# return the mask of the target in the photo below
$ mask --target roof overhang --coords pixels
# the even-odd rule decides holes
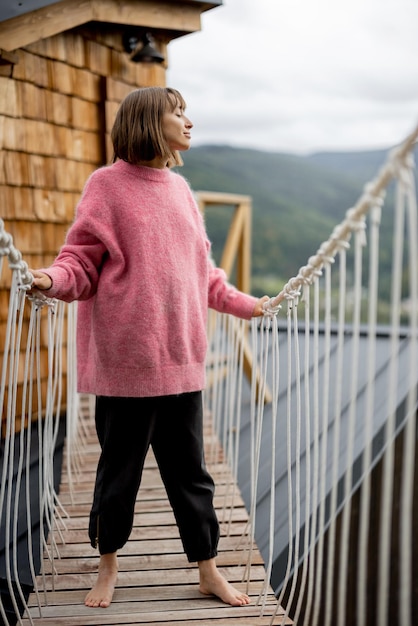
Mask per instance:
[[[17,9],[16,3],[6,2],[0,9],[0,50],[12,51],[35,42],[93,21],[162,30],[169,40],[201,29],[200,17],[203,12],[221,5],[223,0],[208,2],[193,0],[164,0],[158,1],[144,0],[81,0],[77,2],[66,0],[58,2],[32,0],[25,3],[25,8]]]

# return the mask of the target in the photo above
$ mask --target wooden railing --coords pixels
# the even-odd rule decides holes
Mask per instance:
[[[196,191],[195,196],[200,209],[203,215],[211,208],[217,206],[233,207],[234,210],[219,263],[219,267],[223,268],[229,279],[235,268],[235,283],[237,288],[246,293],[251,293],[251,241],[252,219],[252,200],[250,196],[222,192],[204,191]],[[242,336],[243,364],[245,374],[250,382],[253,374],[254,361],[247,335]],[[268,387],[264,383],[263,390],[264,402],[271,402],[271,393]],[[255,374],[258,392],[260,387],[260,374],[257,370]]]

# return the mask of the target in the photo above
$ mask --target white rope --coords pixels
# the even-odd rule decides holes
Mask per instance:
[[[242,379],[242,369],[240,374],[240,366],[242,366],[242,360],[239,356],[239,350],[243,344],[238,323],[234,324],[235,321],[225,316],[225,328],[227,340],[227,353],[226,357],[227,371],[225,381],[225,402],[224,406],[226,447],[226,459],[232,471],[232,475],[226,483],[225,488],[223,512],[221,518],[227,525],[227,533],[229,537],[231,527],[233,508],[233,504],[236,492],[237,466],[237,456],[239,453],[239,447],[238,434],[240,425],[241,403],[241,399],[239,389],[239,380]],[[229,508],[229,516],[226,515]]]
[[[207,374],[208,382],[203,394],[204,414],[211,422],[216,433],[219,433],[220,415],[218,408],[219,381],[221,376],[221,365],[219,357],[222,332],[221,328],[222,316],[217,314],[213,310],[209,310],[208,315],[208,343]],[[215,462],[218,451],[217,437],[213,437],[211,443],[208,458],[209,463]]]
[[[288,533],[288,540],[287,563],[281,591],[278,597],[278,605],[282,604],[287,585],[290,579],[293,557],[293,530],[294,526],[293,515],[293,496],[292,473],[292,452],[291,439],[292,435],[291,428],[291,403],[292,373],[291,326],[291,320],[288,308],[287,323],[287,401],[286,424],[286,447],[287,479]]]
[[[311,615],[315,590],[316,554],[315,548],[317,535],[319,500],[319,470],[320,464],[319,460],[320,422],[319,395],[319,362],[318,358],[314,358],[313,365],[313,385],[312,400],[313,408],[312,412],[313,416],[313,446],[312,455],[313,459],[312,470],[312,514],[311,529],[309,537],[309,570],[305,612],[305,623],[308,623]],[[320,303],[319,288],[319,283],[317,279],[313,284],[314,292],[313,323],[313,355],[319,355],[319,322],[320,316],[319,307]],[[299,606],[301,611],[301,600]]]
[[[289,614],[289,610],[292,605],[295,593],[298,578],[297,573],[300,551],[300,534],[299,530],[301,525],[301,501],[300,478],[301,436],[302,417],[301,412],[301,387],[300,385],[301,375],[298,324],[297,311],[298,299],[293,299],[289,311],[289,317],[293,325],[294,360],[295,364],[295,393],[296,397],[295,404],[296,425],[294,457],[295,473],[294,499],[295,509],[295,540],[294,553],[292,557],[294,572],[287,601],[287,606],[281,622],[284,623]],[[288,423],[291,424],[290,414],[288,412]],[[290,402],[288,407],[292,408]]]
[[[7,492],[5,514],[5,546],[6,574],[9,591],[13,607],[18,616],[19,610],[17,602],[18,595],[24,604],[25,601],[17,573],[16,550],[16,538],[15,527],[17,520],[12,516],[17,514],[17,510],[12,508],[13,482],[15,442],[15,434],[16,436],[14,413],[17,402],[17,387],[19,356],[22,332],[23,318],[23,312],[21,304],[21,294],[17,293],[17,323],[12,336],[12,346],[9,373],[9,389],[7,410],[8,432],[8,436],[10,441],[7,483]],[[17,591],[17,595],[12,585],[13,578]],[[10,540],[13,536],[13,542]],[[12,549],[12,555],[9,553]]]
[[[3,358],[0,393],[2,409],[4,407],[4,403],[6,388],[9,359],[9,355],[13,353],[13,347],[11,347],[11,342],[12,328],[16,319],[16,299],[12,298],[10,308],[9,306]],[[0,487],[0,519],[3,518],[4,505],[8,471],[8,466],[5,460],[9,457],[11,427],[8,407],[10,407],[8,402],[6,422],[6,428],[4,440],[4,459],[2,467],[2,471]],[[5,624],[9,623],[0,596],[0,613]],[[12,280],[11,293],[16,294],[16,280]],[[10,592],[10,586],[8,581],[8,586]]]
[[[259,352],[260,366],[260,378],[257,382],[256,372],[256,368],[252,369],[254,374],[252,381],[254,388],[252,396],[256,398],[256,409],[251,416],[252,424],[252,432],[253,438],[251,443],[252,447],[251,454],[251,500],[249,516],[250,534],[250,543],[246,569],[245,574],[247,582],[247,590],[250,580],[251,564],[253,551],[253,547],[255,542],[257,499],[257,492],[259,481],[259,477],[263,423],[265,392],[265,385],[267,377],[268,361],[268,345],[266,333],[262,332]],[[258,392],[255,390],[258,382]]]
[[[328,454],[328,434],[329,412],[329,388],[330,366],[331,342],[331,267],[329,263],[325,267],[325,320],[324,336],[325,340],[322,388],[323,403],[322,406],[322,414],[320,417],[320,439],[319,454],[321,460],[319,470],[319,510],[317,531],[318,539],[316,562],[316,571],[315,576],[317,585],[322,579],[324,563],[324,555],[326,518],[325,514],[326,492],[327,485],[326,476],[326,463],[324,462]],[[318,625],[321,598],[317,588],[313,602],[313,609],[312,626]],[[318,396],[321,395],[318,388]]]
[[[25,381],[27,380],[29,384],[29,390],[27,398],[27,426],[26,433],[27,437],[26,450],[26,457],[25,480],[26,488],[25,493],[26,523],[28,531],[28,556],[31,575],[34,582],[34,591],[37,604],[39,608],[39,614],[41,617],[41,604],[36,577],[36,573],[34,561],[35,548],[32,534],[31,511],[30,478],[30,460],[32,431],[34,388],[36,384],[35,369],[35,351],[34,342],[36,324],[35,317],[40,312],[31,305],[31,312],[29,321],[28,336],[27,355],[25,371]],[[23,404],[21,414],[25,415]],[[26,393],[22,396],[26,399]]]
[[[10,270],[17,272],[17,284],[22,289],[28,289],[32,283],[33,278],[29,271],[26,262],[23,261],[21,254],[14,245],[12,236],[5,230],[5,226],[3,221],[0,217],[0,257],[6,256],[8,259]]]
[[[390,593],[390,557],[392,509],[393,501],[393,478],[395,454],[394,445],[394,436],[396,425],[397,392],[399,365],[398,359],[402,266],[404,219],[404,207],[402,202],[400,185],[398,185],[397,191],[393,245],[394,255],[392,276],[390,350],[391,354],[390,365],[388,403],[388,419],[386,425],[385,438],[388,444],[383,460],[383,469],[380,518],[381,522],[381,528],[379,540],[378,577],[378,596],[377,617],[379,626],[388,626],[388,604]]]
[[[271,461],[270,476],[270,502],[269,525],[269,547],[264,584],[259,599],[262,599],[262,615],[265,607],[273,565],[274,553],[275,512],[276,502],[275,496],[276,466],[276,446],[277,426],[278,416],[277,412],[278,400],[279,378],[280,375],[278,366],[279,360],[278,324],[276,315],[271,315],[272,319],[267,321],[266,325],[267,331],[271,325],[272,339],[272,363],[271,376],[273,383],[271,430],[271,453],[270,457]]]
[[[32,308],[36,313],[35,343],[36,349],[36,384],[38,392],[37,395],[37,418],[38,454],[38,494],[39,492],[38,502],[39,518],[42,519],[42,508],[43,486],[41,461],[42,449],[42,437],[41,422],[40,418],[43,414],[41,371],[42,373],[41,363],[41,321],[40,308],[37,302],[33,301],[32,304]],[[46,594],[45,573],[43,565],[43,545],[42,540],[39,543],[39,557],[41,564],[41,574],[43,583],[44,595],[44,599],[46,604]]]
[[[0,219],[0,260],[7,258],[12,274],[8,315],[4,347],[1,377],[0,397],[5,423],[4,448],[0,494],[0,516],[4,524],[6,582],[11,602],[18,622],[22,623],[20,616],[20,605],[27,609],[26,602],[21,583],[18,561],[18,535],[20,531],[18,525],[21,484],[24,476],[26,484],[24,495],[27,530],[28,554],[28,563],[36,598],[40,606],[35,570],[31,512],[35,508],[30,491],[30,454],[31,448],[32,408],[37,394],[38,416],[42,415],[40,383],[40,360],[34,356],[39,352],[39,315],[40,307],[46,304],[51,311],[55,302],[45,297],[37,298],[31,296],[31,312],[27,325],[27,333],[26,346],[22,342],[22,334],[25,317],[25,293],[30,288],[33,279],[19,251],[14,247],[12,237],[5,231],[4,222]],[[45,450],[40,448],[39,461],[40,508],[47,518],[51,515],[43,506],[45,469],[43,464],[46,451],[53,451],[49,445]],[[0,600],[0,612],[4,625],[9,623],[4,607]],[[20,432],[16,429],[16,417],[21,419]],[[28,612],[27,617],[32,625],[32,618]],[[3,262],[0,262],[0,270],[3,271]],[[40,519],[42,529],[43,518],[41,513]],[[17,472],[14,477],[14,466]]]
[[[365,446],[363,454],[363,478],[360,496],[360,511],[358,553],[357,600],[358,609],[357,614],[358,626],[367,626],[367,585],[368,565],[367,552],[370,521],[371,475],[369,469],[372,463],[373,420],[369,417],[374,416],[374,407],[376,359],[376,339],[379,261],[379,235],[381,220],[381,205],[375,205],[372,209],[370,215],[370,249],[368,304],[368,323],[367,332],[369,340],[367,354],[367,386],[365,408],[363,418],[365,426]]]
[[[302,602],[307,586],[310,557],[311,515],[311,491],[312,487],[311,476],[312,467],[311,458],[311,427],[310,394],[310,357],[311,353],[310,348],[310,285],[304,285],[303,298],[305,313],[305,338],[304,361],[304,407],[305,439],[306,443],[305,448],[305,516],[304,523],[305,527],[303,541],[302,573],[299,588],[299,596],[295,611],[294,620],[297,624],[302,608]]]
[[[331,473],[332,471],[330,502],[330,521],[327,557],[327,571],[325,593],[325,615],[324,626],[331,626],[332,610],[333,590],[335,582],[334,577],[334,568],[336,548],[336,519],[338,487],[339,454],[340,450],[342,393],[343,383],[344,339],[346,304],[346,251],[343,247],[340,251],[339,264],[339,296],[338,319],[338,338],[336,360],[336,393],[334,409],[334,432],[332,448],[333,455]]]
[[[399,587],[399,624],[412,624],[411,597],[411,592],[413,585],[410,562],[414,535],[413,520],[414,469],[416,445],[416,422],[418,366],[417,362],[418,346],[418,272],[417,268],[418,250],[418,240],[417,203],[414,177],[412,169],[409,169],[406,193],[408,230],[409,236],[409,273],[410,324],[409,381],[409,391],[407,400],[406,411],[408,417],[405,429],[404,440],[402,474],[402,485],[400,511],[400,563],[399,572],[400,576]]]
[[[252,396],[257,398],[257,426],[259,438],[253,453],[254,465],[253,471],[258,480],[259,463],[261,458],[262,442],[261,437],[264,424],[265,426],[266,389],[269,376],[276,378],[277,372],[277,349],[274,353],[270,372],[268,359],[269,353],[269,335],[277,336],[277,320],[272,315],[266,315],[257,329],[257,323],[253,321],[253,332],[260,335],[262,339],[260,343],[261,348],[259,356],[263,369],[254,368],[252,380]],[[275,456],[275,446],[277,410],[273,405],[271,431],[270,500],[269,527],[269,537],[273,544],[269,542],[270,548],[266,566],[264,580],[256,603],[261,605],[261,614],[264,613],[269,587],[269,582],[273,563],[274,527],[275,501],[273,484],[275,480],[274,464]],[[251,519],[251,553],[253,549],[255,531],[255,521],[257,502],[257,488],[253,493],[253,503]],[[258,371],[260,379],[255,375]]]
[[[230,404],[231,424],[231,430],[230,437],[233,438],[233,444],[231,450],[231,464],[233,480],[231,486],[232,490],[231,499],[229,525],[231,529],[233,509],[238,486],[238,469],[240,449],[240,439],[239,435],[241,428],[242,402],[242,387],[244,363],[244,349],[245,325],[244,320],[239,320],[229,317],[229,323],[233,331],[232,338],[234,342],[233,361],[234,359],[234,384],[231,390],[232,400]]]
[[[345,504],[342,514],[342,525],[340,541],[340,556],[338,586],[338,626],[344,626],[346,615],[346,596],[348,573],[348,562],[349,536],[351,520],[352,469],[354,457],[354,444],[356,420],[356,400],[358,385],[359,342],[361,311],[362,279],[362,249],[364,245],[363,230],[357,230],[355,240],[354,281],[354,305],[352,326],[353,330],[352,345],[352,357],[350,377],[351,381],[350,402],[346,441],[346,455],[344,485]]]
[[[80,448],[78,444],[78,435],[80,433],[80,404],[77,389],[76,358],[77,358],[76,345],[76,341],[68,339],[77,337],[76,336],[77,303],[73,302],[67,308],[67,321],[68,329],[67,352],[67,399],[66,422],[66,469],[68,480],[71,503],[74,504],[74,473],[77,473],[81,465],[80,460]]]
[[[222,383],[224,376],[225,333],[224,328],[225,318],[221,315],[216,315],[214,311],[209,311],[209,329],[208,334],[211,341],[213,358],[211,358],[210,367],[211,381],[209,387],[205,392],[205,398],[206,414],[211,417],[215,432],[220,433],[222,410]],[[212,441],[211,452],[211,457],[214,461],[219,451],[217,442],[214,437]],[[225,430],[222,435],[225,437]]]
[[[43,434],[43,451],[42,456],[44,468],[43,473],[44,484],[43,489],[43,516],[46,521],[48,532],[43,538],[44,551],[49,555],[52,569],[53,568],[55,555],[59,556],[59,552],[55,537],[55,530],[62,539],[62,535],[56,522],[62,519],[60,511],[65,512],[56,493],[53,480],[54,474],[53,466],[55,445],[58,433],[62,400],[62,390],[63,368],[62,358],[63,352],[62,345],[63,339],[64,303],[60,301],[54,309],[48,309],[49,350],[48,355],[48,389]]]
[[[20,622],[18,601],[25,607],[26,603],[20,582],[17,561],[17,543],[20,484],[23,473],[23,464],[26,456],[26,518],[28,529],[29,566],[37,595],[33,556],[33,550],[30,494],[29,487],[30,451],[33,388],[32,379],[27,372],[33,368],[33,315],[30,319],[26,352],[24,360],[23,388],[20,408],[17,402],[17,390],[21,377],[20,373],[22,328],[24,316],[24,303],[21,282],[20,268],[13,267],[11,294],[3,358],[1,386],[1,403],[3,407],[5,395],[7,389],[6,433],[4,444],[3,471],[0,504],[0,512],[5,521],[5,546],[7,583],[12,605]],[[22,423],[20,434],[15,433],[16,412],[20,410]],[[13,480],[14,454],[15,448],[18,453],[16,481]],[[1,605],[1,611],[4,623],[9,623]],[[15,483],[14,504],[12,507],[12,492]],[[3,498],[7,484],[7,499]],[[25,422],[27,410],[27,427],[25,432]],[[11,247],[10,237],[7,244]],[[28,379],[30,382],[28,396]]]

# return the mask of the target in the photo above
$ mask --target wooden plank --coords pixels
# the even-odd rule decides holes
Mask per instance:
[[[26,46],[27,50],[38,55],[62,61],[78,67],[86,67],[86,57],[83,37],[80,33],[72,32],[66,32],[50,37],[44,38]]]
[[[143,553],[130,556],[119,556],[119,561],[120,571],[131,572],[137,572],[139,568],[141,572],[150,572],[174,570],[178,570],[180,566],[186,569],[187,565],[187,559],[182,551],[176,551],[173,553],[162,554],[156,553]],[[81,574],[97,570],[97,552],[89,558],[62,558],[54,559],[53,563],[45,563],[45,573],[46,581],[53,571],[61,577],[65,575],[71,575],[75,569]],[[246,562],[251,557],[252,566],[264,564],[258,551],[241,550],[219,551],[217,561],[219,568],[238,566]],[[150,546],[155,548],[154,544],[148,544]]]
[[[61,126],[53,129],[54,140],[52,144],[54,151],[47,154],[54,154],[57,156],[64,156],[70,159],[84,161],[93,163],[97,165],[101,162],[101,142],[98,133],[81,130],[72,129]],[[47,149],[45,147],[45,154]]]
[[[106,80],[106,92],[107,100],[111,102],[115,102],[116,106],[132,91],[133,87],[129,85],[122,81],[117,80],[113,76],[109,76]]]
[[[111,53],[111,75],[117,80],[128,83],[134,87],[138,86],[136,79],[136,64],[130,62],[126,53],[112,48]]]
[[[182,567],[165,570],[152,570],[120,571],[118,575],[117,588],[137,588],[139,597],[143,587],[168,587],[173,586],[171,597],[175,597],[176,593],[175,587],[179,583],[193,585],[197,585],[199,576],[197,566],[187,567],[182,563]],[[51,576],[46,575],[43,588],[48,591],[60,591],[78,589],[88,591],[96,581],[97,569],[97,560],[96,567],[92,565],[89,572],[81,572],[77,570],[70,574],[62,574],[53,581]],[[219,568],[233,585],[242,583],[246,573],[246,567],[233,565]],[[253,566],[251,572],[251,579],[253,583],[258,582],[260,591],[266,570],[261,566]],[[216,600],[216,602],[223,605],[222,601]]]
[[[51,60],[46,60],[49,76],[48,87],[55,91],[69,95],[81,96],[85,99],[94,102],[99,102],[101,98],[100,85],[100,76],[86,69],[78,68],[71,66],[64,62]]]
[[[42,224],[42,251],[45,253],[56,254],[58,249],[63,245],[68,228],[66,224],[61,224],[51,223],[47,222],[47,223]]]
[[[96,168],[94,164],[83,163],[68,159],[62,158],[47,158],[43,158],[46,164],[55,165],[54,174],[54,184],[42,185],[53,190],[55,188],[62,191],[77,192],[81,192],[88,177]]]
[[[104,611],[100,611],[104,619],[109,618],[113,621],[101,622],[102,623],[116,623],[112,620],[118,619],[117,623],[128,623],[119,620],[124,614],[141,616],[141,624],[143,619],[151,619],[142,616],[148,612],[155,622],[168,621],[168,614],[177,621],[183,621],[185,614],[189,618],[200,619],[204,618],[209,619],[214,615],[220,618],[225,611],[222,607],[214,606],[213,600],[209,598],[199,597],[196,589],[195,595],[184,600],[178,600],[170,598],[165,601],[159,601],[159,611],[150,613],[148,603],[141,600],[131,600],[127,603],[119,601],[112,605]],[[89,610],[80,606],[72,606],[60,605],[59,611],[54,607],[46,607],[43,611],[43,618],[63,618],[84,617],[87,621],[93,611]],[[243,613],[247,616],[257,617],[260,611],[258,607],[247,608],[237,607],[230,607],[227,614],[241,617]],[[269,616],[274,612],[275,606],[270,602],[265,613]],[[96,620],[92,622],[85,622],[96,624]]]
[[[48,63],[47,59],[41,57],[23,50],[19,50],[19,63],[14,66],[13,75],[13,79],[21,80],[36,84],[41,87],[48,87]],[[2,26],[6,23],[4,21],[0,26],[0,32]]]
[[[18,55],[14,53],[10,52],[6,52],[6,51],[0,48],[0,66],[8,65],[12,65],[17,63],[19,59]]]
[[[201,210],[204,210],[204,206],[217,205],[239,205],[244,202],[251,202],[251,197],[249,196],[224,192],[200,191],[196,191],[196,197]]]
[[[153,520],[155,516],[159,515],[159,522],[165,526],[164,512],[167,514],[167,523],[171,524],[172,520],[171,508],[165,499],[160,501],[152,500],[143,503],[141,497],[135,506],[135,513],[141,516],[141,520],[145,523],[149,519]],[[219,519],[227,521],[230,517],[237,522],[237,512],[241,511],[241,518],[245,518],[245,509],[241,502],[241,497],[233,499],[229,498],[224,502],[225,498],[215,500],[215,506]],[[89,503],[72,506],[65,506],[66,510],[69,514],[72,520],[76,520],[81,517],[81,524],[88,517],[91,505],[91,498]],[[231,504],[235,504],[234,509],[229,508]],[[228,507],[224,512],[224,504]],[[70,526],[75,529],[78,526]]]
[[[26,186],[29,185],[28,156],[27,155],[8,151],[2,151],[1,153],[2,159],[0,173],[0,184],[4,183],[8,185]]]
[[[42,252],[42,224],[32,221],[27,221],[19,220],[21,221],[5,222],[6,228],[13,238],[14,244],[19,251],[24,255],[28,252],[34,252],[38,253]]]
[[[139,1],[131,0],[126,0],[122,3],[117,0],[92,0],[94,15],[96,20],[106,22],[141,26],[159,29],[165,29],[185,32],[193,32],[201,29],[201,25],[200,14],[202,9],[198,3],[184,4],[183,2],[180,7],[174,3],[161,0],[157,2],[150,0],[143,0]]]
[[[34,205],[33,190],[28,187],[12,187],[4,185],[0,185],[0,195],[1,217],[4,219],[18,219],[29,220],[34,219]]]
[[[34,187],[43,187],[51,189],[55,188],[56,184],[56,171],[53,164],[58,165],[59,160],[52,157],[47,157],[35,154],[27,154],[28,174],[28,184]],[[68,170],[71,171],[71,165],[69,161],[68,166]],[[74,189],[74,182],[70,179],[73,184],[71,189]],[[18,153],[23,157],[23,153]],[[58,186],[58,188],[64,188],[59,186]]]
[[[109,76],[111,72],[111,56],[109,47],[107,47],[97,42],[90,39],[85,40],[86,58],[86,65],[91,71],[103,76]]]
[[[174,586],[152,586],[142,587],[140,597],[141,601],[153,601],[158,602],[172,599],[183,600],[193,599],[197,597],[204,599],[197,591],[197,583],[185,585],[179,583]],[[81,590],[70,590],[60,591],[54,590],[46,593],[46,605],[74,605],[83,604],[85,591]],[[134,587],[126,587],[122,588],[117,588],[114,599],[115,603],[133,601],[138,600],[138,590]],[[256,596],[259,592],[259,582],[255,581],[248,584],[241,582],[236,583],[237,587],[243,589],[248,589],[249,595]],[[29,606],[36,606],[35,597],[31,595]]]
[[[45,89],[31,83],[22,81],[16,82],[18,96],[19,108],[15,115],[30,119],[47,120],[46,91]]]
[[[48,86],[51,90],[68,95],[73,95],[74,91],[74,79],[75,68],[63,62],[50,60],[48,59],[47,61],[49,77]]]
[[[142,87],[155,86],[160,86],[162,87],[166,86],[166,71],[165,64],[140,63],[135,65],[134,64],[135,72],[135,84]]]
[[[17,115],[18,106],[17,93],[17,89],[16,82],[9,78],[0,76],[0,114],[4,114],[10,116]]]
[[[91,503],[91,495],[92,484],[88,483],[87,485],[79,484],[76,493],[72,495],[70,492],[70,486],[68,482],[61,482],[60,493],[60,501],[65,507],[69,507],[73,516],[75,509],[71,508],[80,504]],[[145,507],[147,502],[151,507],[154,502],[162,499],[166,502],[164,485],[153,485],[148,488],[142,483],[140,492],[143,505]],[[222,506],[223,502],[220,498],[229,499],[233,493],[235,502],[239,501],[240,505],[244,505],[240,493],[232,490],[231,485],[223,484],[219,481],[216,485],[215,496],[215,506],[218,501]],[[92,482],[94,479],[94,472],[92,475]],[[83,453],[83,463],[85,457]],[[64,465],[66,461],[64,456]]]
[[[7,50],[15,50],[33,42],[44,39],[56,34],[73,28],[92,19],[91,2],[88,0],[82,0],[76,1],[70,0],[66,0],[7,20],[0,24],[0,38],[2,42],[2,46]]]
[[[130,557],[141,554],[165,555],[170,554],[183,554],[183,547],[177,530],[173,526],[173,531],[170,536],[166,536],[162,535],[158,532],[153,532],[153,529],[138,529],[138,538],[131,537],[129,541],[119,553],[125,564],[125,557]],[[83,559],[87,560],[92,558],[97,559],[97,550],[90,546],[86,541],[86,531],[80,535],[80,541],[66,544],[65,554],[60,555],[60,562],[70,561],[83,555]],[[223,534],[220,539],[219,546],[219,552],[226,552],[237,551],[242,543],[240,536]]]
[[[46,117],[49,122],[66,126],[71,126],[73,117],[72,110],[72,100],[71,96],[49,90],[45,90],[46,110]]]
[[[32,189],[33,203],[33,213],[38,220],[46,222],[55,222],[68,224],[72,222],[74,218],[75,207],[79,198],[78,194],[67,192],[43,189]],[[16,211],[16,216],[23,217],[22,211]]]
[[[243,607],[236,607],[203,609],[174,610],[169,603],[166,611],[155,611],[137,610],[143,606],[137,603],[131,607],[132,603],[126,611],[132,610],[133,612],[124,612],[123,608],[112,605],[107,609],[94,609],[89,613],[84,613],[78,616],[71,613],[62,617],[54,615],[43,617],[40,623],[46,626],[50,624],[54,626],[85,626],[98,625],[102,626],[120,624],[132,624],[144,626],[148,624],[163,624],[185,626],[197,626],[199,621],[206,626],[214,624],[229,626],[235,626],[245,624],[252,626],[268,626],[271,622],[272,608],[267,607],[264,616],[260,618],[260,609],[251,606]],[[288,625],[292,623],[288,618],[284,622],[279,614],[272,623],[276,625]],[[29,624],[29,620],[22,620],[23,625]],[[92,615],[95,611],[98,615]],[[118,613],[114,612],[117,607]],[[35,617],[34,623],[38,622]]]
[[[0,37],[4,51],[13,51],[38,41],[47,39],[93,20],[117,24],[143,26],[170,31],[174,31],[174,35],[178,36],[179,31],[187,34],[201,29],[200,13],[204,10],[210,8],[210,3],[183,3],[178,7],[175,3],[164,1],[157,2],[149,0],[126,0],[122,3],[118,0],[64,0],[15,17],[0,23]]]
[[[74,128],[78,128],[86,130],[95,131],[101,130],[100,127],[100,120],[98,110],[98,104],[81,99],[81,98],[74,97],[70,99],[71,115],[70,126]]]
[[[149,539],[173,539],[178,538],[178,531],[176,527],[172,526],[140,526],[134,526],[130,538],[130,542],[141,541]],[[247,524],[247,520],[242,521],[234,521],[234,524],[229,527],[221,523],[221,529],[230,536],[236,539],[239,545],[241,545],[242,538],[248,531]],[[65,528],[65,534],[66,546],[76,543],[82,544],[86,542],[87,531],[85,526],[78,528]],[[60,553],[60,557],[65,559],[65,553]],[[86,544],[87,546],[86,550],[90,551],[90,546]]]
[[[100,103],[102,98],[101,85],[101,76],[86,69],[82,69],[74,68],[73,77],[73,95],[78,96],[90,101]]]
[[[13,118],[9,118],[5,127],[3,146],[5,149],[25,152],[47,154],[57,154],[57,143],[54,136],[54,131],[53,126],[42,121]]]

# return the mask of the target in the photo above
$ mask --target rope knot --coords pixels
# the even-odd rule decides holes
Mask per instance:
[[[264,318],[265,317],[273,318],[275,316],[277,316],[281,308],[281,304],[274,305],[274,298],[270,298],[270,299],[266,301],[263,305]]]
[[[56,298],[51,298],[43,294],[39,290],[35,290],[34,292],[28,293],[26,297],[33,303],[36,309],[39,309],[45,306],[49,307],[54,314],[57,302]],[[22,289],[26,289],[26,286],[21,286]]]

